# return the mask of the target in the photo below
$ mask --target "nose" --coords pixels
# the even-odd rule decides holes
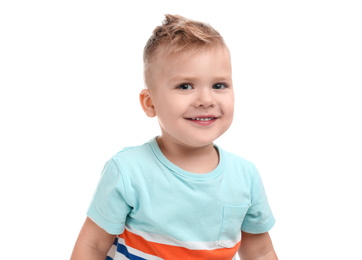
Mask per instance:
[[[195,101],[195,107],[206,107],[204,108],[212,107],[215,105],[215,101],[213,96],[212,89],[208,88],[198,89],[197,97]]]

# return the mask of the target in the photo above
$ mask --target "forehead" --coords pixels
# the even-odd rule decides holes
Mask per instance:
[[[226,46],[215,46],[211,47],[177,53],[160,53],[156,60],[156,67],[159,73],[163,75],[178,74],[186,73],[193,74],[199,72],[209,72],[209,74],[230,73],[231,75],[231,63],[230,52]]]
[[[155,55],[155,60],[161,59],[180,60],[184,60],[191,59],[196,55],[202,54],[213,55],[230,55],[229,50],[227,46],[223,44],[213,44],[215,45],[196,46],[178,50],[168,49],[167,47],[161,48],[160,49]]]
[[[148,64],[146,64],[144,72],[144,77],[147,88],[151,90],[156,88],[156,86],[162,81],[173,78],[183,78],[186,80],[189,78],[198,77],[202,74],[206,77],[222,78],[231,81],[232,75],[230,52],[227,46],[223,44],[224,45],[216,45],[195,49],[182,51],[177,53],[173,53],[164,49],[158,52]]]

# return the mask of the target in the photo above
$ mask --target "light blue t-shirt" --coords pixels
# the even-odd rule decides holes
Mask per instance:
[[[114,254],[122,254],[130,259],[174,259],[170,256],[175,253],[188,255],[193,254],[196,259],[230,259],[235,255],[241,240],[241,230],[248,233],[265,233],[273,226],[275,221],[269,206],[265,192],[258,172],[252,163],[234,154],[227,152],[216,146],[219,153],[219,164],[211,173],[199,174],[188,172],[171,163],[163,154],[155,138],[143,145],[122,150],[106,163],[100,180],[87,214],[93,221],[110,234],[120,235],[117,243],[113,247]]]

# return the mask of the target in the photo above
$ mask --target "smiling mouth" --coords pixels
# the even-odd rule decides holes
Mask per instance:
[[[195,124],[202,126],[209,126],[214,124],[214,123],[218,118],[219,117],[207,116],[203,116],[199,117],[185,118],[189,121]]]
[[[189,120],[204,121],[210,121],[216,119],[215,117],[206,117],[204,118],[189,118]]]

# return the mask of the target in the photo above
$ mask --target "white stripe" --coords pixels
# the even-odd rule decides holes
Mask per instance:
[[[230,248],[236,245],[241,239],[241,230],[239,235],[237,239],[232,240],[214,241],[209,242],[201,241],[180,241],[175,239],[171,237],[158,234],[141,231],[135,229],[127,225],[126,224],[126,229],[134,234],[138,235],[142,237],[146,240],[152,242],[168,245],[182,247],[187,248],[193,250],[213,250],[217,249],[222,248],[219,244],[228,245],[227,248]]]
[[[122,253],[116,252],[115,257],[114,255],[114,260],[129,260],[129,258],[128,258],[124,255]]]
[[[109,256],[113,258],[114,258],[114,257],[116,250],[116,246],[113,244],[108,252],[107,256]]]

